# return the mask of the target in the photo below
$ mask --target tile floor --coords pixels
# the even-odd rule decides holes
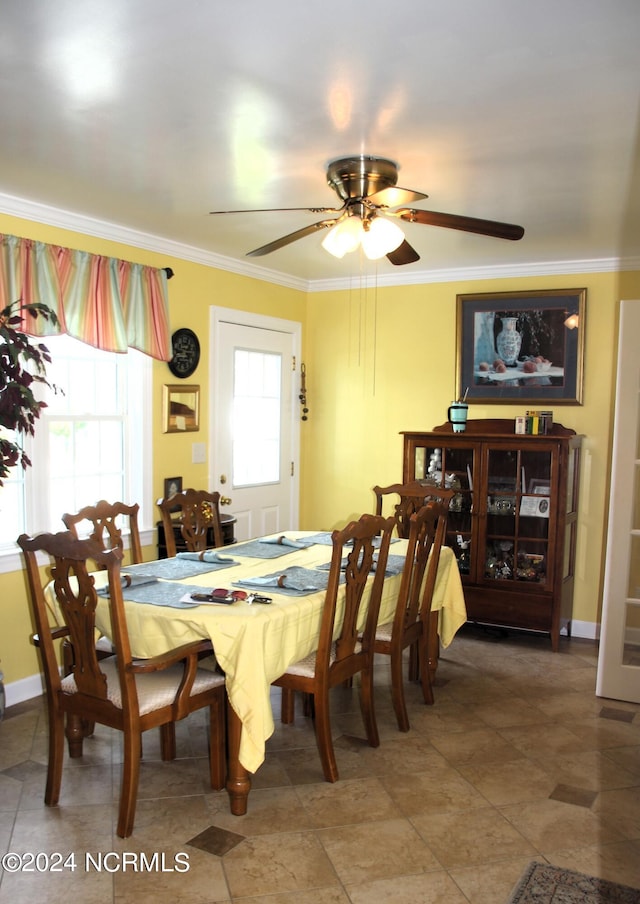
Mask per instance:
[[[564,639],[559,654],[551,653],[548,638],[511,633],[508,637],[466,626],[443,656],[438,673],[435,707],[422,705],[417,687],[409,688],[411,732],[398,733],[389,700],[387,660],[377,669],[377,703],[381,745],[376,751],[367,747],[353,689],[335,693],[335,737],[341,780],[334,785],[323,783],[311,725],[299,714],[295,726],[277,726],[264,764],[255,777],[246,817],[231,817],[226,794],[207,791],[205,733],[201,714],[178,726],[179,759],[169,764],[160,762],[156,734],[147,735],[134,836],[124,841],[114,835],[119,779],[118,735],[99,726],[80,761],[66,759],[60,807],[44,808],[46,721],[41,699],[10,708],[0,728],[0,853],[75,853],[76,870],[60,864],[61,872],[37,872],[54,858],[36,860],[33,872],[1,874],[0,904],[31,901],[136,904],[247,902],[254,904],[502,904],[527,863],[534,857],[640,888],[640,707],[594,696],[597,651],[594,642]]]

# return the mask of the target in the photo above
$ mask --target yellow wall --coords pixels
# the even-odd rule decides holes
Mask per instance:
[[[329,529],[373,506],[372,486],[402,479],[402,430],[429,430],[446,420],[447,407],[455,392],[456,293],[587,287],[584,405],[580,406],[555,405],[554,419],[584,435],[574,619],[593,623],[599,621],[602,566],[608,498],[610,449],[620,286],[617,274],[589,274],[580,276],[494,280],[311,294],[308,301],[304,358],[307,365],[310,415],[304,447],[301,525]],[[523,412],[523,404],[471,405],[470,417],[511,417]],[[624,274],[625,297],[640,297],[640,274]]]
[[[171,267],[175,273],[169,284],[171,328],[189,327],[198,335],[202,350],[200,365],[188,382],[200,384],[201,428],[198,434],[163,434],[162,429],[162,390],[164,383],[179,383],[162,361],[153,363],[153,499],[148,501],[153,518],[157,514],[153,502],[163,494],[163,481],[167,476],[182,475],[184,486],[207,486],[207,464],[193,464],[191,446],[194,441],[207,442],[209,426],[209,308],[214,305],[253,312],[303,322],[306,298],[304,293],[165,255],[0,214],[0,232],[21,236],[158,267]],[[32,630],[23,575],[18,573],[0,574],[0,664],[7,684],[39,672],[37,652],[28,640]],[[144,550],[146,559],[155,556],[155,545]]]
[[[446,409],[455,392],[456,293],[587,287],[584,406],[554,406],[555,419],[585,435],[574,618],[587,622],[598,622],[606,522],[619,298],[640,297],[640,273],[594,274],[466,282],[314,293],[304,293],[152,252],[39,224],[0,215],[0,231],[175,270],[169,286],[171,328],[188,327],[198,333],[202,348],[201,364],[190,381],[201,385],[201,442],[208,436],[209,306],[218,305],[300,321],[303,325],[303,359],[307,367],[309,420],[301,424],[301,527],[330,529],[373,507],[372,485],[393,482],[401,478],[402,454],[401,430],[428,430],[446,420]],[[39,671],[35,651],[27,641],[31,629],[22,573],[0,575],[0,659],[6,682],[17,681]],[[153,499],[162,494],[164,477],[181,474],[185,485],[206,485],[207,465],[190,463],[194,435],[162,434],[162,384],[175,381],[164,363],[154,363],[153,415],[154,425]],[[522,412],[523,405],[472,405],[470,417],[510,417]]]

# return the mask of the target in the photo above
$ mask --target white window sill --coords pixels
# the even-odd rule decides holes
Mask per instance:
[[[13,548],[0,551],[0,574],[14,572],[23,570],[24,564],[20,550],[17,545]],[[157,543],[156,528],[148,528],[140,531],[141,544],[143,548]],[[128,548],[128,538],[125,538],[125,548]]]

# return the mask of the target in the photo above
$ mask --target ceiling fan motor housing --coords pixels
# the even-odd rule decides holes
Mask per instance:
[[[327,169],[327,182],[344,202],[365,198],[383,189],[397,185],[398,168],[395,162],[385,158],[362,155],[336,159],[330,162]]]

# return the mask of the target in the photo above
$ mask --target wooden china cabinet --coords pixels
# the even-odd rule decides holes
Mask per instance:
[[[557,652],[561,628],[570,633],[573,601],[581,436],[556,422],[548,434],[537,436],[514,434],[514,419],[470,419],[464,432],[455,434],[449,422],[429,432],[404,432],[403,483],[416,479],[426,484],[451,487],[457,492],[450,505],[446,543],[455,551],[462,579],[469,621],[549,633],[553,650]]]

